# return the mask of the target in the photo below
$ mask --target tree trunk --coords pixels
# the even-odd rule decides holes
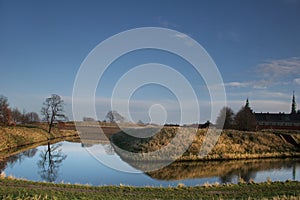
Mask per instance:
[[[48,142],[48,154],[49,162],[50,164],[51,156],[51,151],[50,142]]]

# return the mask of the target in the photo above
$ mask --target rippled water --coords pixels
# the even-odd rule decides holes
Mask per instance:
[[[296,180],[300,181],[300,159],[269,159],[241,161],[205,162],[195,162],[175,163],[156,171],[144,173],[125,162],[116,154],[109,143],[84,145],[80,143],[66,141],[50,145],[46,145],[25,151],[9,158],[3,162],[0,162],[0,172],[3,171],[7,175],[11,175],[15,177],[36,181],[42,181],[74,183],[97,185],[118,185],[121,183],[126,185],[141,186],[176,186],[179,182],[189,186],[201,185],[207,182],[212,183],[218,182],[223,183],[229,182],[236,183],[240,177],[246,181],[253,180],[257,182],[265,181],[269,178],[274,181]],[[113,169],[102,163],[113,163],[133,173],[121,172]],[[98,154],[97,157],[101,159],[101,162],[88,153],[87,149],[97,149]]]

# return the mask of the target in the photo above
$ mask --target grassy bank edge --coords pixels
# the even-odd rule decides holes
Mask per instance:
[[[61,130],[55,129],[50,135],[44,127],[34,126],[30,127],[24,126],[16,126],[14,127],[0,127],[0,137],[1,141],[0,146],[0,159],[2,159],[18,153],[28,149],[34,148],[40,145],[44,144],[48,142],[53,143],[58,142],[66,138],[73,137],[78,137],[77,131],[69,130]]]
[[[203,186],[187,187],[180,183],[177,187],[156,187],[146,186],[148,187],[118,186],[95,186],[72,184],[59,184],[29,181],[9,178],[2,175],[0,179],[0,199],[221,199],[246,199],[259,198],[296,199],[300,199],[300,182],[293,181],[279,182],[273,182],[269,181],[262,183],[246,183],[242,182],[238,184],[215,184],[211,185],[207,184]]]
[[[206,139],[207,146],[213,146],[207,155],[203,156],[199,154],[201,150],[207,129],[199,129],[190,146],[181,157],[178,158],[176,153],[171,154],[167,154],[164,157],[160,155],[158,157],[154,155],[146,157],[138,154],[134,156],[121,153],[123,149],[132,152],[146,153],[160,149],[170,142],[177,130],[177,127],[165,127],[161,132],[161,134],[157,134],[150,138],[145,139],[135,138],[127,135],[122,132],[113,135],[110,139],[112,142],[115,150],[124,161],[133,163],[135,162],[139,163],[140,161],[144,162],[156,160],[159,161],[172,160],[188,162],[189,161],[212,161],[235,160],[261,159],[272,158],[300,158],[300,132],[296,131],[272,131],[272,130],[256,132],[252,132],[233,130],[223,130],[220,136],[217,134],[212,134],[211,137],[218,137],[216,144],[211,138]],[[294,138],[297,145],[288,142],[280,135],[288,135]],[[185,145],[178,144],[173,145],[179,148]],[[183,132],[178,135],[185,135],[184,131]],[[182,130],[188,130],[186,127]],[[177,141],[182,141],[181,139],[177,139]],[[178,151],[182,153],[182,149]]]
[[[47,128],[42,125],[32,125],[30,126],[0,127],[0,159],[17,153],[28,149],[36,147],[47,142],[57,142],[66,138],[71,137],[78,137],[77,130],[61,130],[54,128],[52,133],[49,135]],[[207,161],[230,160],[260,159],[271,158],[299,158],[300,154],[299,150],[290,152],[286,151],[273,152],[247,153],[235,153],[223,151],[212,153],[207,156],[200,158],[196,155],[190,155],[181,157],[176,159],[176,161],[182,162],[191,161]],[[121,153],[120,155],[123,159],[129,162],[138,162],[140,161],[131,158],[123,157]],[[268,132],[261,132],[261,134],[268,134]],[[238,134],[238,131],[233,131],[234,134]],[[113,138],[110,139],[114,142]],[[284,146],[284,143],[280,144]]]

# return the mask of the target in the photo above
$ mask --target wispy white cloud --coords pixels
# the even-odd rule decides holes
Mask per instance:
[[[224,85],[230,87],[238,87],[239,88],[243,87],[247,87],[252,84],[249,82],[227,82],[229,83],[225,83]]]
[[[183,41],[184,43],[185,44],[190,47],[194,46],[195,44],[195,43],[191,38],[189,35],[181,33],[178,33],[173,36],[178,39]]]
[[[182,33],[179,33],[175,34],[175,37],[182,39],[185,39],[189,37],[188,35]]]
[[[269,61],[259,64],[257,70],[258,74],[263,77],[276,78],[283,78],[292,75],[300,75],[300,57],[291,57],[293,58],[282,59]]]
[[[267,87],[273,84],[273,83],[267,80],[262,79],[264,80],[253,81],[252,84],[251,84],[254,89],[267,89]]]
[[[163,17],[159,16],[158,18],[157,16],[157,21],[159,26],[167,28],[176,28],[180,27],[178,24],[174,23],[169,20],[164,19]]]
[[[224,84],[224,86],[228,87],[237,88],[247,88],[247,87],[255,89],[265,89],[269,86],[273,84],[272,82],[265,80],[256,80],[258,81],[241,82],[229,82]]]
[[[223,84],[228,87],[235,88],[240,88],[263,89],[267,89],[271,87],[278,86],[289,85],[293,83],[300,84],[300,78],[294,78],[300,75],[300,57],[293,57],[291,58],[283,59],[267,61],[258,65],[256,68],[256,75],[254,72],[254,79],[257,80],[241,82],[235,81]]]
[[[300,85],[300,78],[296,78],[295,80],[294,78],[294,83],[295,83],[299,85]]]

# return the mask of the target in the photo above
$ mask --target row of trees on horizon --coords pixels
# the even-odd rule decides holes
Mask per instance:
[[[219,116],[217,118],[216,122],[216,126],[217,128],[230,129],[235,129],[243,131],[255,131],[257,126],[257,121],[252,109],[250,108],[248,98],[245,105],[235,114],[233,110],[229,107],[225,107],[221,109]]]
[[[7,97],[0,95],[0,126],[10,126],[20,124],[25,124],[36,123],[41,121],[38,114],[35,112],[28,112],[28,114],[25,110],[21,113],[19,109],[17,108],[10,109]],[[55,122],[59,120],[64,121],[68,119],[64,113],[64,101],[59,95],[53,94],[50,97],[46,98],[44,102],[41,110],[41,114],[43,118],[42,120],[48,123],[49,127],[48,132],[50,133],[53,126]]]
[[[24,109],[22,113],[18,108],[10,108],[7,97],[0,95],[0,126],[5,126],[21,124],[35,123],[41,121],[38,114],[35,112],[29,112],[27,113]],[[41,110],[41,114],[43,117],[42,121],[48,122],[49,126],[49,132],[51,132],[51,128],[56,120],[63,121],[68,120],[64,112],[64,101],[59,95],[53,94],[50,97],[46,98],[44,102]],[[110,122],[124,122],[125,118],[116,111],[109,111],[106,116],[107,120]],[[96,121],[92,118],[88,117],[84,117],[82,121]]]
[[[245,131],[252,131],[256,130],[257,121],[253,112],[249,105],[249,102],[247,98],[246,104],[235,114],[233,110],[229,107],[225,107],[221,109],[216,121],[216,127],[226,129],[235,129]],[[8,99],[4,96],[0,94],[0,125],[5,126],[9,125],[24,124],[39,122],[41,121],[38,114],[34,112],[26,112],[25,109],[22,113],[18,108],[11,109],[9,106]],[[67,120],[63,108],[64,102],[60,96],[53,93],[49,98],[46,99],[41,110],[41,113],[43,117],[43,121],[48,122],[49,126],[49,133],[54,122],[58,120]],[[114,122],[118,121],[122,122],[126,119],[116,111],[109,111],[106,116],[109,122]],[[92,118],[84,117],[82,121],[95,121]]]
[[[17,108],[10,108],[9,105],[7,97],[0,95],[0,125],[5,125],[5,126],[9,125],[24,124],[39,122],[40,120],[39,115],[35,112],[26,112],[24,109],[22,112]]]

